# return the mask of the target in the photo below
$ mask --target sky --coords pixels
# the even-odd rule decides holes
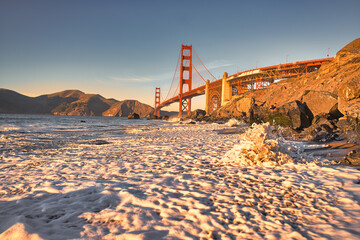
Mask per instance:
[[[0,88],[7,88],[29,96],[37,96],[69,89],[78,89],[87,93],[94,93],[119,100],[134,99],[153,106],[155,87],[161,87],[162,98],[166,96],[171,84],[182,44],[192,45],[202,61],[216,78],[220,78],[225,71],[231,74],[249,69],[288,62],[321,58],[332,56],[345,45],[360,36],[360,0],[304,0],[300,1],[284,0],[254,0],[250,1],[234,0],[185,0],[181,1],[169,0],[6,0],[0,0]],[[193,108],[204,108],[203,96],[193,99]],[[167,110],[178,110],[178,104],[173,104]]]

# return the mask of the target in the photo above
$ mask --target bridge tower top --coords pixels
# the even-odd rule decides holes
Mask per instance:
[[[182,45],[181,48],[181,53],[180,74],[180,82],[179,103],[179,118],[182,118],[183,112],[187,113],[187,115],[191,115],[191,98],[186,98],[188,99],[183,98],[183,93],[192,89],[192,45]]]

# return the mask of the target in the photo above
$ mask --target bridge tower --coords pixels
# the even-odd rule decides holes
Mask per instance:
[[[160,117],[160,109],[158,107],[160,104],[160,88],[156,88],[155,93],[155,101],[154,114],[155,116]]]
[[[184,86],[187,86],[188,89],[184,91],[190,91],[192,88],[192,45],[189,46],[183,45],[181,47],[181,54],[180,75],[180,82],[179,103],[179,118],[182,118],[183,114],[184,111],[188,115],[192,114],[191,113],[191,98],[183,98]]]

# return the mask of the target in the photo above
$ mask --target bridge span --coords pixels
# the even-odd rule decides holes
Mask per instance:
[[[230,76],[225,72],[222,78],[216,79],[202,63],[195,51],[195,54],[202,65],[208,72],[212,76],[213,80],[205,80],[201,75],[193,63],[193,49],[191,45],[189,46],[182,45],[180,55],[180,80],[177,86],[174,96],[169,97],[161,102],[160,92],[160,88],[156,88],[155,95],[155,110],[154,115],[160,117],[160,109],[178,101],[179,103],[179,118],[182,118],[184,114],[190,115],[191,111],[191,98],[205,94],[205,111],[209,114],[225,104],[234,96],[246,91],[264,88],[278,79],[283,79],[298,76],[312,72],[320,68],[321,65],[333,61],[334,58],[327,58],[294,62],[258,68],[236,73]],[[193,82],[193,72],[199,75],[203,81],[202,85],[192,88]]]

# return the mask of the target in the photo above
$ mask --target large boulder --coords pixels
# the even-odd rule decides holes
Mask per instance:
[[[251,115],[254,107],[255,105],[255,101],[253,97],[234,97],[230,102],[223,106],[212,114],[212,119],[215,120],[227,120],[233,118],[239,119],[240,120],[249,121]]]
[[[326,142],[337,139],[339,137],[337,131],[336,132],[337,128],[335,121],[337,120],[328,120],[331,119],[330,114],[322,113],[320,114],[315,116],[312,122],[312,125],[304,130],[302,134],[306,140],[321,142]]]
[[[345,139],[350,143],[352,143],[360,145],[360,121],[358,118],[354,118],[347,116],[339,119],[337,123],[337,127],[339,128],[341,136],[341,138]]]
[[[299,101],[293,101],[278,107],[273,106],[269,108],[261,106],[255,106],[252,113],[251,118],[251,122],[261,123],[262,122],[268,122],[272,124],[290,127],[297,130],[305,128],[310,126],[313,117],[310,111],[307,106]]]
[[[238,99],[235,104],[235,108],[233,110],[233,116],[236,117],[240,117],[246,116],[244,117],[249,118],[255,103],[255,102],[254,98],[250,97],[244,97],[239,99]]]
[[[307,90],[301,97],[301,102],[306,104],[307,106],[310,110],[314,117],[315,116],[324,113],[326,114],[330,114],[329,118],[335,119],[341,117],[342,115],[338,110],[338,101],[337,96],[329,92],[323,91]]]
[[[206,112],[205,111],[200,109],[196,109],[195,111],[191,112],[190,116],[189,117],[189,118],[197,121],[201,121],[204,120],[205,116],[206,116]]]

